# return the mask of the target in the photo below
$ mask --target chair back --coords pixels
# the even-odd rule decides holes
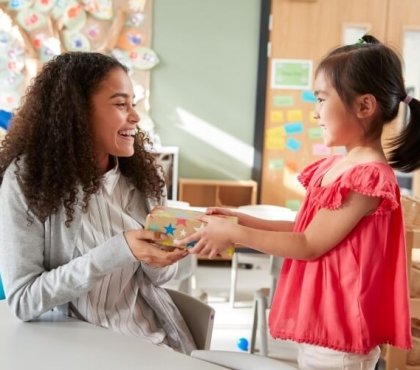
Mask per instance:
[[[215,310],[210,306],[199,300],[191,296],[178,291],[166,288],[166,290],[182,315],[192,335],[198,350],[199,349],[209,349],[213,330]]]
[[[0,300],[1,300],[5,299],[5,295],[3,286],[1,276],[0,277]]]

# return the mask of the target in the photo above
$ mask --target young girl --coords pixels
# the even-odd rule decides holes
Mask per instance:
[[[125,67],[113,58],[97,53],[67,53],[57,57],[45,65],[29,89],[21,107],[13,119],[10,129],[0,149],[0,268],[8,304],[16,316],[23,320],[31,320],[57,306],[71,316],[130,335],[137,336],[156,344],[169,346],[180,351],[189,353],[195,346],[186,325],[169,296],[160,285],[172,278],[177,270],[175,262],[186,255],[181,251],[163,252],[154,243],[159,236],[143,229],[146,216],[152,207],[165,202],[164,183],[151,155],[144,147],[151,143],[137,127],[139,117],[134,108],[133,88]]]
[[[406,349],[410,348],[411,342],[404,233],[399,190],[393,170],[388,164],[381,143],[382,127],[397,117],[401,101],[410,107],[411,120],[395,140],[388,159],[392,167],[411,172],[420,166],[420,102],[406,95],[400,60],[394,52],[371,36],[364,36],[357,44],[338,48],[324,58],[317,69],[314,86],[317,99],[315,116],[323,130],[324,141],[327,146],[345,146],[347,154],[342,157],[335,156],[321,160],[307,167],[299,176],[300,181],[308,190],[295,222],[266,221],[224,209],[209,209],[208,214],[226,214],[239,216],[239,226],[228,223],[217,217],[205,216],[208,226],[180,242],[198,241],[192,252],[214,256],[234,243],[248,246],[266,253],[286,257],[271,308],[269,323],[271,333],[274,338],[294,340],[299,343],[299,369],[374,369],[380,354],[378,344],[387,343]]]

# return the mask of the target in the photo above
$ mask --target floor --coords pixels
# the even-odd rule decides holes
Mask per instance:
[[[253,317],[253,296],[255,291],[262,287],[269,287],[271,280],[268,270],[270,261],[266,255],[241,255],[239,260],[240,266],[238,273],[237,285],[234,308],[229,302],[230,281],[231,267],[229,262],[199,261],[196,273],[196,284],[194,292],[197,296],[203,292],[207,294],[207,301],[216,311],[212,340],[210,349],[242,352],[238,345],[240,338],[243,345],[246,341],[250,342],[251,329]],[[292,343],[269,340],[269,356],[282,359],[291,365],[295,365],[296,351]]]

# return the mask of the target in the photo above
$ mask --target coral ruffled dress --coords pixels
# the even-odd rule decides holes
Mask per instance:
[[[410,315],[409,308],[404,228],[400,202],[400,193],[393,170],[385,163],[371,162],[355,166],[344,173],[334,182],[325,186],[321,186],[322,177],[339,157],[335,156],[317,162],[307,167],[299,176],[299,180],[307,189],[307,195],[297,216],[294,231],[303,232],[320,208],[337,209],[342,205],[350,191],[383,198],[375,213],[363,218],[345,239],[324,255],[313,261],[285,259],[270,312],[269,323],[271,333],[274,338],[285,339],[326,347],[341,351],[366,354],[378,344],[387,343],[406,349],[411,348]]]

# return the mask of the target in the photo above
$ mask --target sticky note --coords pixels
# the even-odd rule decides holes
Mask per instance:
[[[322,139],[322,128],[320,127],[310,127],[308,131],[308,135],[311,140],[318,140]]]
[[[317,124],[318,120],[315,117],[315,112],[313,111],[311,112],[309,112],[308,116],[308,120],[310,123]]]
[[[271,122],[276,123],[280,123],[284,122],[284,112],[282,111],[277,110],[273,110],[272,112],[271,110],[270,118]]]
[[[291,110],[287,111],[287,121],[294,122],[298,122],[303,121],[303,115],[301,110]]]
[[[271,170],[275,170],[279,171],[283,170],[284,166],[284,159],[272,159],[270,160],[269,161],[269,169]]]
[[[277,95],[273,97],[273,105],[276,107],[290,107],[294,105],[294,100],[293,96],[285,95]]]
[[[330,155],[331,153],[331,148],[325,146],[325,145],[318,143],[312,145],[312,153],[313,155],[322,156]]]
[[[266,130],[265,141],[265,148],[268,149],[277,149],[284,150],[285,148],[285,135],[284,128],[282,127],[275,127]]]
[[[285,206],[288,208],[294,211],[298,211],[300,207],[301,203],[301,201],[297,199],[288,199],[287,201],[286,199]]]
[[[301,98],[302,102],[311,103],[316,103],[316,97],[313,92],[314,91],[306,90],[301,92]]]
[[[303,123],[301,122],[291,122],[293,123],[288,123],[283,126],[286,133],[287,134],[298,134],[303,132]]]
[[[301,147],[301,142],[298,140],[292,137],[291,137],[286,140],[286,148],[294,152],[298,151]]]

